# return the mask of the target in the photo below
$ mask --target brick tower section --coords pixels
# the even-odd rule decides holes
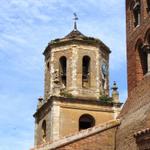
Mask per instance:
[[[148,0],[126,0],[126,23],[127,43],[127,61],[128,81],[128,94],[130,95],[131,90],[135,87],[136,87],[137,83],[144,78],[148,71],[148,56],[147,51],[146,51],[144,46],[150,45],[150,7],[149,5],[150,1]]]

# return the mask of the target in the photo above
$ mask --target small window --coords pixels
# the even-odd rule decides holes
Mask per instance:
[[[45,143],[46,140],[46,121],[44,120],[42,124],[42,138]]]
[[[134,21],[134,25],[135,27],[139,25],[140,25],[141,17],[141,9],[140,2],[141,1],[137,0],[134,5],[133,8]]]
[[[82,130],[90,128],[94,126],[95,125],[95,121],[94,117],[88,114],[85,114],[81,116],[79,120],[79,130]]]
[[[62,57],[61,57],[59,61],[60,63],[60,79],[62,84],[66,87],[66,83],[67,79],[66,75],[67,69],[67,60],[65,56],[64,56]]]
[[[90,57],[88,56],[84,56],[82,62],[82,87],[87,88],[90,86]]]

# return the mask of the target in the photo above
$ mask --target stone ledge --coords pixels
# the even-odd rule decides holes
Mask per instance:
[[[99,125],[88,129],[86,130],[81,131],[72,135],[65,137],[57,141],[55,141],[52,143],[48,143],[41,145],[36,148],[30,149],[33,150],[50,150],[58,148],[68,144],[76,141],[90,136],[96,134],[100,132],[102,132],[109,129],[117,126],[120,125],[120,120],[118,119],[116,120],[112,120]]]
[[[37,110],[34,114],[33,116],[36,117],[38,114],[51,105],[52,105],[52,102],[55,101],[67,103],[70,102],[68,103],[72,103],[87,104],[100,106],[115,107],[119,108],[121,107],[123,103],[114,103],[116,102],[109,103],[105,103],[97,99],[93,99],[89,98],[90,99],[84,98],[79,98],[75,97],[71,98],[61,97],[56,96],[52,96],[45,102],[47,103],[45,103],[38,109]]]

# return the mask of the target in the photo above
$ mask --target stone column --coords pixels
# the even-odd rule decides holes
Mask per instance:
[[[54,101],[53,104],[52,108],[51,109],[51,141],[53,141],[58,140],[60,135],[59,136],[60,132],[59,134],[60,127],[60,123],[59,118],[60,120],[60,107],[58,103]]]

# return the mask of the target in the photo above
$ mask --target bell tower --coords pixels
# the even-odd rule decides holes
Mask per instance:
[[[41,144],[48,142],[52,142],[59,139],[74,133],[94,126],[99,124],[116,118],[120,110],[121,104],[119,101],[119,94],[117,91],[117,87],[115,82],[114,84],[112,97],[109,96],[109,57],[110,51],[108,47],[100,40],[96,38],[86,36],[80,32],[77,28],[77,17],[74,13],[74,27],[72,31],[67,35],[63,38],[56,39],[51,41],[46,48],[44,52],[45,60],[45,91],[44,98],[39,97],[37,110],[34,115],[35,119],[35,147]]]
[[[76,22],[77,18],[75,15],[74,29],[68,35],[61,39],[56,39],[51,41],[47,47],[44,52],[45,60],[45,99],[47,99],[51,96],[62,96],[68,94],[78,98],[82,97],[91,98],[98,98],[102,95],[109,95],[109,57],[110,51],[108,47],[104,43],[98,39],[86,36],[77,30],[77,26]]]
[[[128,80],[128,92],[130,95],[130,91],[136,86],[137,86],[137,83],[150,73],[150,23],[149,25],[150,19],[150,0],[126,0],[126,20],[127,40],[127,60]]]

